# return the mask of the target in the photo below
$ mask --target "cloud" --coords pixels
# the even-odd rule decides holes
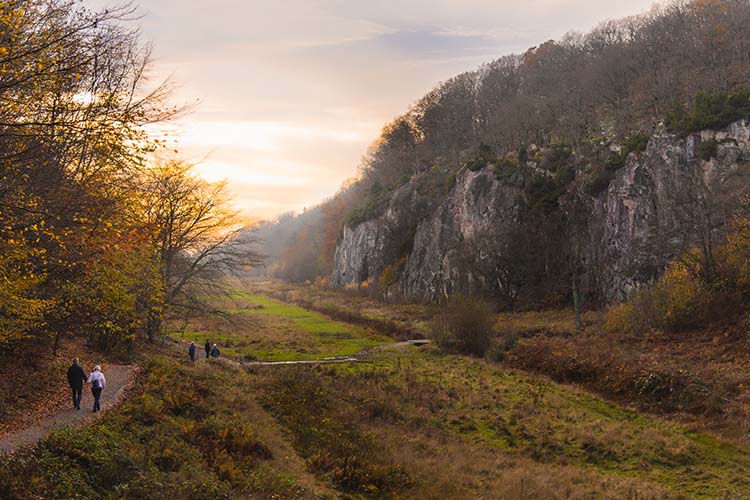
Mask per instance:
[[[649,8],[653,0],[606,2],[599,0],[323,0],[140,0],[144,37],[154,42],[156,75],[171,74],[180,85],[175,96],[176,103],[201,100],[201,106],[173,131],[181,136],[177,146],[188,158],[207,158],[200,170],[209,179],[227,178],[242,210],[268,215],[313,204],[336,191],[344,179],[355,174],[359,159],[385,122],[402,112],[439,82],[510,52],[518,52],[573,29],[584,31],[603,19],[632,14]],[[113,0],[83,0],[94,9],[111,4]]]

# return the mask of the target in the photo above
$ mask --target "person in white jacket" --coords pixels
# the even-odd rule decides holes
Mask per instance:
[[[100,410],[100,400],[102,391],[106,385],[106,379],[101,371],[101,367],[99,365],[95,366],[93,373],[91,372],[88,378],[87,383],[91,384],[91,388],[94,399],[94,403],[93,412],[96,412]]]

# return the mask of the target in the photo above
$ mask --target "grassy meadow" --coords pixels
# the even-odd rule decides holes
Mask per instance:
[[[711,426],[712,418],[636,404],[626,407],[602,385],[590,392],[586,383],[571,385],[546,376],[543,369],[520,369],[522,356],[537,342],[560,347],[549,355],[566,367],[572,354],[563,348],[568,339],[589,338],[571,330],[571,316],[563,311],[498,316],[497,339],[507,341],[497,360],[444,354],[434,345],[373,350],[363,362],[330,365],[244,366],[224,360],[188,364],[181,346],[146,351],[138,384],[127,403],[90,426],[75,430],[55,430],[37,446],[0,461],[0,498],[108,498],[141,499],[171,498],[364,500],[369,499],[701,499],[750,497],[750,451],[747,444]],[[310,359],[347,354],[394,340],[362,326],[366,319],[344,322],[262,295],[253,283],[216,302],[228,317],[190,322],[184,336],[201,344],[207,335],[234,356],[250,359]],[[371,311],[368,298],[340,294],[327,299],[338,311],[352,307],[352,315]],[[385,321],[408,321],[409,314],[424,318],[428,310],[395,306],[393,319],[388,317],[388,305],[375,305]],[[587,315],[588,328],[599,328],[601,316]],[[305,287],[295,288],[296,301],[304,300]],[[583,348],[579,356],[594,356]]]
[[[295,447],[314,472],[340,490],[393,498],[667,498],[739,498],[750,495],[750,453],[745,449],[713,438],[705,434],[615,405],[581,390],[477,360],[439,354],[431,347],[378,353],[372,363],[312,368],[252,369],[264,407],[292,434]]]
[[[333,357],[348,357],[370,348],[393,341],[369,329],[333,320],[320,313],[308,310],[255,293],[250,293],[237,289],[227,297],[216,297],[211,300],[220,313],[206,318],[200,318],[189,321],[181,331],[172,330],[170,336],[176,340],[194,341],[201,349],[206,339],[217,344],[224,355],[244,360],[277,361],[318,360]]]

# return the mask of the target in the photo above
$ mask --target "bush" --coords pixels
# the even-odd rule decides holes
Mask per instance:
[[[491,307],[485,302],[476,298],[455,297],[441,307],[433,322],[433,337],[439,348],[444,351],[466,354],[480,357],[485,356],[491,346],[494,335],[494,329],[495,315]]]
[[[395,262],[385,267],[380,277],[380,290],[386,291],[396,283],[407,261],[407,257],[402,257]]]
[[[594,197],[607,190],[611,181],[613,176],[612,172],[605,168],[600,168],[595,169],[592,173],[591,178],[586,183],[584,187],[584,191],[591,196]]]
[[[465,162],[464,166],[469,170],[473,172],[479,171],[484,168],[488,165],[488,161],[483,158],[478,158]]]
[[[642,152],[646,150],[650,138],[647,134],[640,132],[635,132],[630,134],[625,138],[624,145],[625,150],[629,152]]]
[[[539,166],[544,169],[551,172],[556,172],[559,168],[567,165],[572,158],[572,150],[569,146],[563,145],[553,145],[544,152]]]
[[[704,325],[708,319],[708,306],[711,302],[710,293],[704,286],[697,274],[684,263],[679,262],[672,265],[655,286],[638,291],[628,302],[614,307],[607,314],[607,328],[611,331],[638,334],[656,331],[682,331]]]
[[[724,128],[733,122],[750,116],[750,91],[740,92],[699,92],[687,106],[680,103],[675,103],[665,122],[668,128],[684,135],[702,130]]]
[[[354,208],[349,214],[346,219],[346,225],[352,227],[352,228],[362,223],[375,217],[376,214],[374,206],[371,204],[362,207]]]
[[[706,161],[710,160],[716,157],[718,152],[718,142],[714,139],[703,141],[697,145],[696,153],[699,159]]]

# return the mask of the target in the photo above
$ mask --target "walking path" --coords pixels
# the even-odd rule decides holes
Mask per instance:
[[[361,362],[365,360],[369,354],[375,351],[392,349],[411,346],[419,347],[431,343],[431,340],[423,339],[415,339],[386,344],[360,351],[352,356],[332,357],[315,360],[275,361],[246,361],[225,356],[220,359],[237,365],[246,366],[273,366],[296,365],[312,365],[333,364],[355,362]],[[203,361],[204,357],[202,352],[196,353],[196,361]],[[186,343],[175,339],[171,339],[181,346]]]
[[[81,410],[77,410],[72,407],[72,400],[68,409],[59,411],[47,417],[33,425],[15,432],[8,433],[0,437],[0,454],[11,453],[24,446],[32,445],[44,438],[52,429],[60,427],[68,427],[93,420],[99,414],[92,413],[93,399],[89,386],[84,386]],[[137,369],[136,365],[103,365],[102,370],[106,378],[107,384],[103,392],[101,400],[101,410],[105,412],[115,407],[124,398],[126,390],[132,385]]]

